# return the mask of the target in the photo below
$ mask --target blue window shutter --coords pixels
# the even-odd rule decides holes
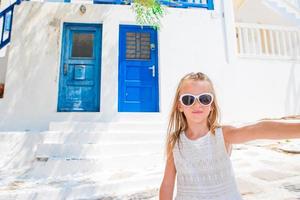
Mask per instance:
[[[210,10],[214,10],[214,7],[213,0],[207,0],[207,9]]]

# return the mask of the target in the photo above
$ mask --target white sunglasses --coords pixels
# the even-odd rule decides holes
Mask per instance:
[[[181,94],[179,99],[182,104],[189,107],[193,105],[194,104],[196,99],[198,99],[198,101],[201,105],[205,106],[209,106],[213,101],[213,94],[209,93],[202,93],[198,95],[188,94],[190,93]]]

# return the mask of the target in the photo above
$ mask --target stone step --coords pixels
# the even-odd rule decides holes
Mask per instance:
[[[132,143],[114,143],[92,144],[38,144],[36,152],[36,158],[42,158],[40,159],[49,158],[62,158],[75,159],[73,158],[80,159],[95,159],[100,158],[104,156],[114,156],[132,154],[137,154],[141,152],[146,153],[162,153],[163,155],[164,149],[164,142],[140,142]]]
[[[5,143],[1,142],[0,145],[0,155],[4,155],[9,153],[11,149],[15,148],[14,147],[14,145],[10,143]]]
[[[300,140],[293,140],[295,141],[283,144],[278,145],[278,147],[277,148],[285,152],[290,153],[296,154],[300,154]]]
[[[0,143],[16,143],[17,141],[26,140],[30,137],[37,137],[35,136],[40,135],[37,131],[37,133],[22,131],[14,131],[16,132],[10,131],[1,131],[0,134]]]
[[[3,169],[7,170],[8,168],[12,169],[16,169],[21,167],[25,165],[30,165],[31,161],[35,159],[34,155],[38,144],[41,144],[43,141],[42,135],[38,133],[26,132],[0,132],[0,167],[3,171]]]
[[[123,171],[147,170],[159,168],[163,168],[164,164],[164,153],[157,154],[159,153],[140,153],[142,154],[129,155],[115,156],[109,157],[109,156],[96,159],[67,159],[58,158],[60,159],[50,158],[47,160],[39,161],[35,161],[30,171],[26,175],[26,177],[35,178],[41,178],[43,179],[61,177],[72,176],[76,175],[77,176],[90,175],[94,173],[106,172]]]
[[[157,121],[148,122],[138,121],[134,121],[126,122],[122,121],[122,122],[72,122],[50,122],[49,127],[49,131],[69,131],[67,132],[76,131],[76,132],[83,131],[87,132],[90,131],[94,132],[99,131],[106,131],[110,130],[117,131],[133,131],[131,130],[140,131],[150,130],[153,131],[165,131],[167,126],[166,123]]]
[[[161,141],[165,140],[166,132],[164,131],[156,131],[148,130],[140,131],[133,130],[129,131],[83,131],[77,132],[51,131],[43,132],[44,143],[70,144],[93,144],[109,142],[134,142],[139,141],[143,142],[148,141]]]
[[[123,181],[117,181],[106,184],[100,185],[93,185],[79,186],[78,188],[74,188],[71,195],[70,195],[68,199],[81,198],[86,198],[91,199],[90,195],[91,191],[94,191],[93,196],[94,197],[99,199],[107,197],[115,196],[115,194],[120,194],[118,195],[140,191],[146,191],[150,189],[157,188],[159,188],[162,179],[162,175],[158,173],[158,175],[147,176],[145,177],[133,178]]]
[[[162,173],[157,173],[155,174],[150,174],[146,175],[134,176],[129,178],[113,180],[108,182],[98,182],[90,183],[86,181],[78,182],[71,180],[67,182],[58,183],[60,182],[53,183],[53,185],[49,184],[42,187],[44,189],[35,189],[34,186],[31,188],[19,189],[12,192],[8,191],[0,193],[0,199],[7,200],[29,200],[36,199],[43,200],[54,199],[77,200],[82,199],[80,200],[105,199],[121,199],[116,197],[123,195],[124,199],[129,199],[124,195],[135,193],[138,191],[144,191],[146,192],[154,189],[158,189],[162,179]],[[142,198],[136,197],[135,199],[144,199]]]

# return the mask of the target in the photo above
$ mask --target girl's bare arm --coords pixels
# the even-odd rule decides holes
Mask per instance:
[[[223,132],[225,141],[232,144],[237,144],[242,143],[253,140],[260,139],[285,139],[300,138],[300,123],[277,122],[273,121],[264,121],[242,127],[224,126],[223,127]]]
[[[171,200],[173,199],[174,183],[175,185],[176,169],[174,163],[174,159],[172,154],[171,153],[166,162],[166,165],[163,180],[160,187],[159,196],[159,200]]]

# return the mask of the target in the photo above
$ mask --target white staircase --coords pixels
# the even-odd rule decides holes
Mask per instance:
[[[23,173],[18,175],[14,182],[22,182],[34,186],[21,187],[13,193],[7,192],[0,194],[0,199],[30,199],[34,196],[42,199],[46,199],[43,195],[47,193],[58,199],[85,199],[98,198],[102,196],[109,196],[127,194],[131,192],[144,191],[151,189],[158,189],[161,181],[164,165],[164,149],[166,130],[166,123],[154,122],[149,123],[139,122],[88,123],[76,122],[52,122],[49,127],[49,131],[39,133],[40,137],[43,141],[35,145],[35,151],[34,158],[30,167]],[[0,183],[0,189],[5,191],[5,184]]]
[[[300,0],[263,0],[263,3],[274,10],[279,13],[286,18],[291,21],[300,26]]]

